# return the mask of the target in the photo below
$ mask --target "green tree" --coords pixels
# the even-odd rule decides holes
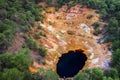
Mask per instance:
[[[108,14],[106,10],[106,9],[103,8],[100,12],[100,16],[102,19],[106,18],[106,17]]]
[[[94,70],[93,68],[91,74],[92,80],[102,80],[103,76],[103,71],[102,70],[98,68],[94,68]],[[99,75],[99,76],[98,77],[98,75]]]
[[[19,52],[14,56],[10,53],[1,54],[0,57],[0,70],[2,71],[6,68],[12,68],[16,67],[18,70],[23,71],[27,70],[30,65],[31,65],[30,58],[28,58],[28,49],[23,49],[23,50]]]
[[[3,69],[5,70],[1,73],[0,80],[23,80],[24,76],[23,72],[21,72],[17,69],[16,68],[12,68],[10,69]]]
[[[87,74],[83,72],[82,73],[78,73],[73,79],[74,80],[89,80],[89,75],[85,75]]]
[[[110,77],[103,77],[103,80],[114,80]]]
[[[105,75],[106,77],[110,77],[116,80],[119,80],[118,71],[114,68],[109,69],[111,70],[107,70],[105,71]]]
[[[0,0],[0,7],[2,8],[6,8],[7,4],[8,6],[7,0]]]
[[[116,14],[117,21],[118,19],[120,22],[120,12],[119,10]]]
[[[111,18],[108,25],[108,30],[110,34],[115,34],[115,33],[118,29],[118,20],[115,19],[117,18]]]
[[[46,0],[48,5],[49,7],[50,5],[52,1],[53,0]]]
[[[28,53],[29,55],[29,50],[26,48],[17,53],[15,57],[14,56],[12,60],[11,61],[11,62],[14,66],[15,67],[20,70],[23,71],[27,70],[30,65],[31,65],[30,58],[27,56],[29,56]]]
[[[6,68],[12,68],[13,65],[9,62],[12,60],[13,56],[9,53],[4,53],[6,54],[1,54],[0,57],[0,71],[3,71],[5,67]]]
[[[118,39],[119,40],[115,39],[112,44],[112,49],[115,50],[118,48],[120,48],[120,40]]]
[[[119,48],[117,49],[113,52],[112,59],[112,66],[117,69],[120,74],[120,67],[119,69],[120,65],[120,49]],[[120,76],[120,75],[119,74],[119,76]]]
[[[0,12],[0,18],[1,20],[7,18],[8,13],[6,9],[1,9]]]
[[[41,77],[40,78],[40,79],[45,80],[58,80],[58,75],[54,72],[52,70],[48,70],[40,69],[39,73]]]

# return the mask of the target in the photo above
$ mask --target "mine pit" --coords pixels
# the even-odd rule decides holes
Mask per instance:
[[[39,64],[39,61],[36,60],[37,56],[38,56],[39,59],[39,53],[32,51],[31,52],[32,56],[36,61],[33,62],[37,64],[38,65],[32,64],[34,65],[33,69],[36,68],[39,70],[39,68],[48,69],[50,69],[58,73],[58,74],[61,78],[66,77],[66,78],[71,77],[72,77],[80,71],[85,69],[88,68],[92,69],[93,68],[98,67],[104,69],[108,68],[109,67],[105,65],[107,60],[107,64],[111,59],[111,53],[112,52],[108,51],[106,44],[98,44],[96,40],[100,37],[98,37],[93,35],[94,30],[92,26],[91,26],[94,22],[99,21],[99,14],[95,13],[95,10],[88,8],[84,6],[81,8],[80,6],[83,6],[78,4],[72,7],[70,8],[72,9],[67,9],[67,6],[65,6],[61,7],[58,11],[55,11],[55,7],[51,7],[47,8],[42,12],[45,13],[43,23],[42,23],[39,21],[35,23],[35,24],[27,34],[33,38],[38,45],[38,46],[42,44],[44,45],[46,46],[44,46],[47,51],[46,55],[44,58],[45,64]],[[40,33],[41,31],[48,36],[44,37],[45,36],[40,36],[40,39],[37,39],[33,36],[36,34]],[[87,19],[87,17],[90,13],[94,15],[91,19]],[[42,29],[38,29],[38,25],[42,27]],[[82,9],[82,12],[78,12],[78,10],[80,10]],[[13,50],[16,46],[13,45]],[[74,17],[71,15],[74,14]],[[17,40],[16,40],[17,42],[19,41]]]
[[[68,53],[63,54],[59,59],[58,63],[57,64],[57,70],[56,70],[58,75],[62,78],[66,78],[75,76],[84,66],[87,59],[87,57],[84,53],[83,50],[78,50],[72,51],[73,50],[69,51],[68,52]]]

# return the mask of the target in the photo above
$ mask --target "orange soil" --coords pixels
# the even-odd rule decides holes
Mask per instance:
[[[45,59],[46,61],[46,65],[39,64],[40,67],[47,69],[51,69],[55,70],[56,69],[56,65],[58,61],[58,60],[62,53],[66,53],[70,50],[82,49],[88,57],[88,59],[86,63],[85,68],[95,68],[93,67],[107,68],[104,66],[104,62],[108,59],[108,60],[110,59],[110,55],[108,54],[108,50],[103,47],[105,45],[101,45],[97,43],[96,39],[97,37],[93,35],[92,34],[93,29],[91,26],[95,21],[99,21],[99,15],[95,13],[95,11],[91,9],[85,7],[81,8],[80,9],[80,5],[76,5],[69,10],[67,10],[67,6],[62,6],[64,7],[60,8],[58,12],[55,12],[55,8],[51,7],[47,8],[45,12],[45,17],[43,25],[41,22],[35,23],[37,24],[30,32],[32,35],[41,31],[39,30],[38,29],[36,33],[37,25],[41,25],[43,26],[44,31],[43,31],[47,36],[47,38],[43,37],[41,37],[40,41],[39,39],[35,39],[39,46],[41,43],[42,42],[45,46],[47,50],[48,50],[47,55]],[[90,33],[85,32],[85,30],[80,28],[79,24],[80,25],[81,24],[84,23],[90,27],[91,31]],[[87,17],[89,14],[93,14],[94,15],[91,19],[87,19]],[[67,16],[71,17],[68,19],[66,19],[66,15]],[[92,60],[91,58],[90,60],[90,56],[93,56]],[[51,26],[53,27],[50,27]],[[49,29],[50,28],[52,29]],[[70,33],[72,34],[69,34]]]
[[[78,5],[74,6],[70,9],[68,11],[67,6],[64,6],[57,11],[59,12],[56,12],[54,7],[50,7],[45,10],[44,12],[44,16],[45,18],[43,23],[39,22],[36,22],[35,26],[27,34],[34,38],[37,43],[39,45],[43,44],[47,50],[47,54],[45,58],[46,65],[40,64],[39,64],[36,62],[34,62],[33,67],[29,67],[29,70],[32,72],[36,72],[39,68],[52,69],[55,71],[56,69],[56,65],[58,61],[61,54],[66,53],[70,50],[74,50],[81,49],[85,51],[83,52],[87,55],[88,59],[84,68],[93,68],[95,67],[106,68],[105,64],[104,66],[104,62],[110,60],[111,53],[110,55],[110,53],[104,45],[104,44],[102,45],[98,44],[96,40],[97,37],[92,34],[93,30],[92,26],[91,26],[95,21],[99,21],[99,15],[95,13],[95,11],[91,9],[85,7],[81,8],[81,5]],[[41,38],[39,39],[35,39],[34,37],[35,35],[36,34],[40,32],[44,33],[48,36],[46,37],[41,36]],[[90,33],[88,32],[83,28],[81,28],[81,24],[85,23],[89,28],[90,29]],[[94,15],[91,19],[87,19],[87,17],[89,14],[93,14]],[[37,28],[38,25],[40,25],[44,28],[42,30],[38,29]],[[34,54],[34,53],[35,52],[31,53]]]

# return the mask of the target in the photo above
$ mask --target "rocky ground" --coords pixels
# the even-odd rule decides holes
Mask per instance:
[[[46,8],[47,9],[43,11],[43,14],[45,18],[43,22],[44,23],[38,22],[37,21],[35,25],[27,34],[29,35],[35,39],[38,45],[43,44],[47,50],[47,54],[44,60],[45,60],[46,64],[45,65],[41,64],[39,64],[35,61],[36,62],[33,62],[34,67],[38,69],[40,67],[47,69],[51,69],[56,70],[56,65],[58,61],[60,56],[65,53],[66,53],[70,50],[76,50],[80,49],[85,51],[83,52],[87,55],[88,59],[84,68],[90,68],[99,67],[104,69],[109,68],[109,66],[108,64],[110,60],[111,52],[107,49],[106,44],[98,44],[96,39],[100,37],[96,36],[94,36],[93,33],[94,30],[92,24],[97,21],[99,21],[99,14],[95,13],[95,10],[90,9],[85,7],[81,7],[81,5],[75,5],[77,6],[73,6],[69,10],[67,6],[62,6],[57,12],[54,7],[50,7]],[[34,36],[36,34],[40,32],[44,32],[42,33],[46,34],[46,37],[43,36],[39,39],[34,38]],[[91,19],[87,19],[87,16],[90,14],[94,15],[93,16]],[[31,53],[33,57],[37,56],[37,55],[33,50]],[[37,29],[38,25],[42,26],[42,30]],[[21,43],[25,40],[19,40],[19,38],[16,38],[18,42],[21,41]],[[12,47],[8,49],[11,51]],[[31,67],[29,68],[34,71]],[[15,46],[18,47],[19,47],[19,45]],[[15,44],[17,44],[16,41]],[[18,37],[20,36],[15,36]]]

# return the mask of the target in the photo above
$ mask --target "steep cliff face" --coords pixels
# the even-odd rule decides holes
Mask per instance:
[[[54,7],[49,7],[44,11],[42,12],[45,14],[43,14],[45,18],[43,23],[39,22],[37,22],[35,26],[31,29],[28,34],[33,37],[35,40],[38,44],[39,46],[42,42],[44,44],[46,49],[47,49],[47,54],[45,58],[46,65],[39,64],[38,68],[39,67],[43,67],[43,68],[56,70],[56,65],[60,56],[64,53],[66,53],[71,50],[76,50],[80,49],[85,51],[83,52],[87,55],[88,59],[86,63],[85,68],[92,68],[96,67],[105,68],[109,66],[107,65],[110,59],[110,53],[107,49],[104,44],[102,45],[98,44],[96,40],[99,37],[94,36],[93,33],[94,30],[92,26],[91,26],[94,22],[99,21],[99,14],[96,14],[94,10],[85,7],[81,7],[81,5],[77,5],[75,6],[74,6],[69,9],[68,10],[67,6],[64,6],[57,11],[56,12]],[[40,39],[35,39],[34,36],[34,35],[42,31],[40,30],[38,30],[37,27],[38,25],[42,26],[43,30],[42,30],[46,35],[46,37],[42,37],[42,35]],[[93,15],[93,17],[89,19],[88,18],[87,19],[88,15]]]

